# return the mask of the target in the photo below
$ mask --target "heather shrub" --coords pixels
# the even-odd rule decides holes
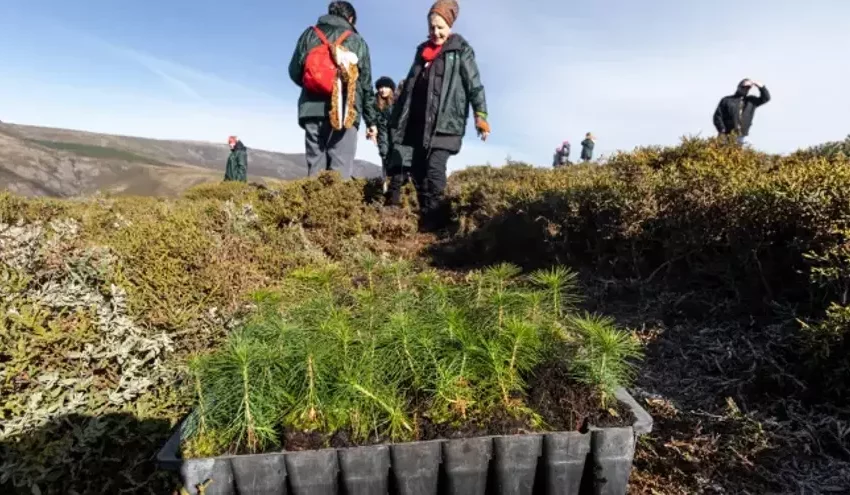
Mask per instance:
[[[792,307],[809,322],[808,331],[795,333],[805,348],[819,351],[795,357],[799,374],[823,369],[825,351],[832,357],[829,366],[844,369],[848,360],[842,351],[846,329],[842,317],[847,291],[846,231],[850,213],[850,161],[837,155],[798,153],[788,157],[772,156],[710,140],[684,139],[679,147],[641,147],[632,152],[616,154],[602,167],[569,167],[555,170],[506,167],[499,169],[480,167],[451,175],[450,199],[458,222],[459,236],[433,248],[433,254],[442,262],[459,265],[510,261],[531,269],[564,262],[587,269],[596,277],[608,277],[645,289],[648,283],[679,291],[698,293],[717,292],[747,314],[770,314],[778,305]],[[827,319],[820,324],[812,324],[829,308]]]
[[[842,141],[837,141],[827,142],[798,151],[792,154],[792,158],[797,158],[803,160],[809,159],[817,157],[824,158],[830,160],[845,160],[850,157],[850,135]]]

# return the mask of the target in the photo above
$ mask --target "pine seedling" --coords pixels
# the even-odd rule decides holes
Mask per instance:
[[[303,300],[311,292],[316,295],[320,294],[328,298],[333,299],[334,288],[338,284],[341,273],[340,267],[335,264],[326,264],[317,267],[313,266],[294,269],[289,275],[290,279],[299,283],[296,287],[297,292],[296,297],[299,297]]]
[[[203,363],[201,358],[194,358],[189,361],[189,371],[192,381],[193,390],[195,395],[197,407],[195,412],[197,419],[197,435],[201,436],[205,434],[207,430],[207,400],[204,393],[204,387],[202,383],[202,373]]]
[[[382,428],[393,441],[409,438],[413,431],[412,423],[405,413],[406,403],[399,392],[392,390],[393,386],[371,387],[365,386],[352,380],[348,384],[357,395],[375,404],[380,410],[384,419],[377,427]]]
[[[525,383],[523,379],[523,374],[530,372],[541,360],[539,335],[536,327],[517,318],[511,318],[506,323],[504,332],[496,339],[487,342],[486,346],[490,360],[491,372],[499,388],[503,405],[508,410],[514,409],[517,405],[515,401],[511,399],[512,393],[524,391]]]
[[[422,386],[422,375],[419,342],[417,331],[417,322],[412,312],[402,310],[398,310],[390,314],[385,337],[388,345],[395,357],[393,361],[399,363],[407,372],[412,384],[417,387]]]
[[[397,261],[390,263],[386,266],[386,270],[391,274],[394,283],[398,291],[406,291],[407,282],[406,279],[412,270],[412,266],[410,262],[406,260],[397,260]]]
[[[357,309],[353,317],[352,325],[354,326],[358,339],[363,340],[374,334],[385,310],[382,306],[382,302],[379,296],[374,290],[364,289],[357,289],[354,294],[354,304]]]
[[[540,323],[545,313],[544,305],[544,301],[546,297],[546,294],[538,290],[533,290],[531,291],[526,291],[522,293],[527,310],[525,315],[527,319],[533,323],[538,324]]]
[[[485,284],[489,287],[490,294],[489,299],[490,303],[494,305],[496,313],[497,328],[497,332],[502,332],[509,304],[514,300],[514,294],[510,292],[509,288],[514,278],[522,271],[513,264],[503,263],[487,268],[484,273]]]
[[[477,306],[483,303],[486,289],[484,274],[478,270],[473,270],[466,275],[465,279],[473,288],[474,292],[474,296],[473,300],[475,305]]]
[[[290,335],[288,346],[288,358],[285,364],[286,370],[285,387],[295,399],[293,407],[288,410],[287,422],[300,428],[321,429],[329,423],[334,421],[330,399],[333,377],[344,361],[339,350],[334,344],[338,342],[332,333],[320,330],[321,322],[310,321],[308,325],[301,322]]]
[[[349,359],[352,347],[355,343],[356,336],[347,311],[335,307],[330,313],[327,319],[319,323],[317,330],[324,333],[328,338],[329,342],[336,348],[341,350],[341,356],[343,363]]]
[[[365,254],[361,255],[358,260],[360,268],[364,271],[367,279],[367,287],[370,292],[374,294],[375,286],[375,280],[377,269],[381,262],[380,258],[368,250]]]
[[[459,359],[448,361],[435,361],[435,378],[433,387],[434,401],[430,409],[432,417],[438,422],[447,421],[455,418],[466,419],[469,410],[475,406],[474,391],[466,372],[467,355],[461,355]]]
[[[281,404],[277,402],[282,395],[277,389],[280,383],[274,354],[262,343],[238,333],[233,335],[224,352],[217,353],[202,361],[202,387],[207,390],[207,423],[222,434],[235,452],[244,449],[250,452],[257,452],[277,443],[276,425]]]
[[[579,342],[571,367],[573,375],[581,382],[597,388],[601,394],[602,407],[607,407],[617,387],[627,385],[634,377],[635,368],[631,361],[643,358],[643,350],[640,344],[630,333],[616,328],[613,318],[591,315],[586,315],[582,318],[575,317],[571,319],[571,324],[578,334]]]
[[[504,290],[513,279],[521,273],[521,269],[515,265],[508,263],[502,263],[487,268],[484,273],[485,280],[494,288],[500,290]]]
[[[271,290],[258,290],[251,294],[250,298],[252,302],[257,308],[256,316],[260,319],[278,314],[279,309],[283,301],[283,296],[279,291]]]
[[[558,318],[562,317],[565,311],[571,309],[575,303],[579,302],[578,291],[578,277],[576,273],[562,266],[557,266],[547,270],[538,270],[531,274],[530,278],[533,283],[539,287],[545,289],[548,295],[552,310]]]

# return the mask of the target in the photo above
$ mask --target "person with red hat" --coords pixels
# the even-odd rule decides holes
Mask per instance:
[[[247,182],[247,149],[241,141],[235,136],[231,136],[227,139],[231,151],[226,164],[225,181],[236,181]]]
[[[448,159],[460,151],[471,107],[479,137],[485,141],[490,134],[485,93],[472,47],[461,35],[451,32],[459,13],[459,6],[456,0],[437,0],[428,11],[427,19],[429,34],[428,40],[417,47],[413,63],[394,108],[390,128],[391,143],[390,156],[391,192],[402,187],[405,169],[411,170],[419,201],[421,225],[425,230],[438,227],[444,218],[443,194],[446,186]],[[391,198],[399,198],[399,194],[391,194]]]

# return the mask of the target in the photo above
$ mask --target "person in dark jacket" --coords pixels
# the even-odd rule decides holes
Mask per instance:
[[[744,79],[738,85],[735,94],[724,97],[720,100],[713,117],[713,123],[719,135],[727,139],[734,136],[738,144],[744,144],[749,133],[756,108],[770,101],[770,94],[765,86],[750,79]],[[753,85],[759,89],[759,97],[748,95]]]
[[[437,0],[428,12],[429,39],[418,46],[402,92],[394,107],[390,128],[391,143],[390,162],[392,177],[390,188],[393,193],[401,187],[403,176],[399,171],[410,168],[418,195],[422,225],[426,229],[436,227],[440,219],[440,207],[447,180],[447,161],[460,151],[471,107],[474,113],[475,125],[480,138],[485,141],[490,134],[485,93],[472,46],[460,35],[452,32],[452,27],[460,11],[456,0]]]
[[[587,162],[592,160],[595,143],[595,139],[591,132],[587,132],[585,139],[581,143],[582,148],[580,157],[582,161]]]
[[[329,98],[311,93],[304,88],[303,80],[305,60],[312,49],[320,45],[322,41],[312,26],[306,29],[299,38],[289,65],[289,74],[292,81],[302,89],[299,99],[298,114],[299,124],[305,131],[305,144],[308,176],[323,170],[337,170],[346,178],[351,176],[357,147],[357,137],[361,116],[368,127],[367,138],[374,140],[377,133],[377,121],[372,83],[370,53],[366,43],[356,30],[356,11],[348,1],[332,1],[328,8],[328,14],[320,17],[315,27],[322,32],[331,45],[346,32],[351,32],[340,45],[356,55],[359,73],[353,109],[357,114],[352,127],[335,130],[331,127],[329,113],[331,103]]]
[[[226,169],[224,181],[236,181],[247,182],[247,149],[241,141],[235,136],[230,136],[228,141],[231,151],[227,160]]]
[[[396,86],[391,78],[385,76],[378,79],[375,84],[376,90],[377,130],[377,144],[382,163],[382,175],[385,180],[387,176],[387,170],[389,147],[389,140],[388,129],[394,103]]]

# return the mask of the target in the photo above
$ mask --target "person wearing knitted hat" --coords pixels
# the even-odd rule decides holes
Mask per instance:
[[[384,76],[378,79],[375,84],[376,92],[377,128],[377,137],[376,141],[382,162],[382,176],[386,182],[387,172],[387,164],[389,148],[388,123],[392,113],[393,104],[395,100],[395,95],[396,85],[390,77]],[[385,193],[387,188],[385,181]]]
[[[225,181],[236,181],[247,182],[247,149],[241,141],[235,136],[230,136],[227,141],[231,151],[226,164]]]
[[[459,6],[455,0],[437,0],[428,11],[427,19],[429,32],[428,40],[418,46],[402,91],[395,105],[390,125],[391,146],[390,153],[391,182],[390,189],[394,192],[402,186],[404,169],[411,170],[419,201],[421,224],[424,229],[436,228],[443,219],[443,194],[447,180],[447,161],[460,151],[471,107],[479,137],[485,141],[490,134],[485,93],[474,52],[467,40],[452,30],[459,14]],[[400,198],[399,194],[390,194],[394,198]]]

